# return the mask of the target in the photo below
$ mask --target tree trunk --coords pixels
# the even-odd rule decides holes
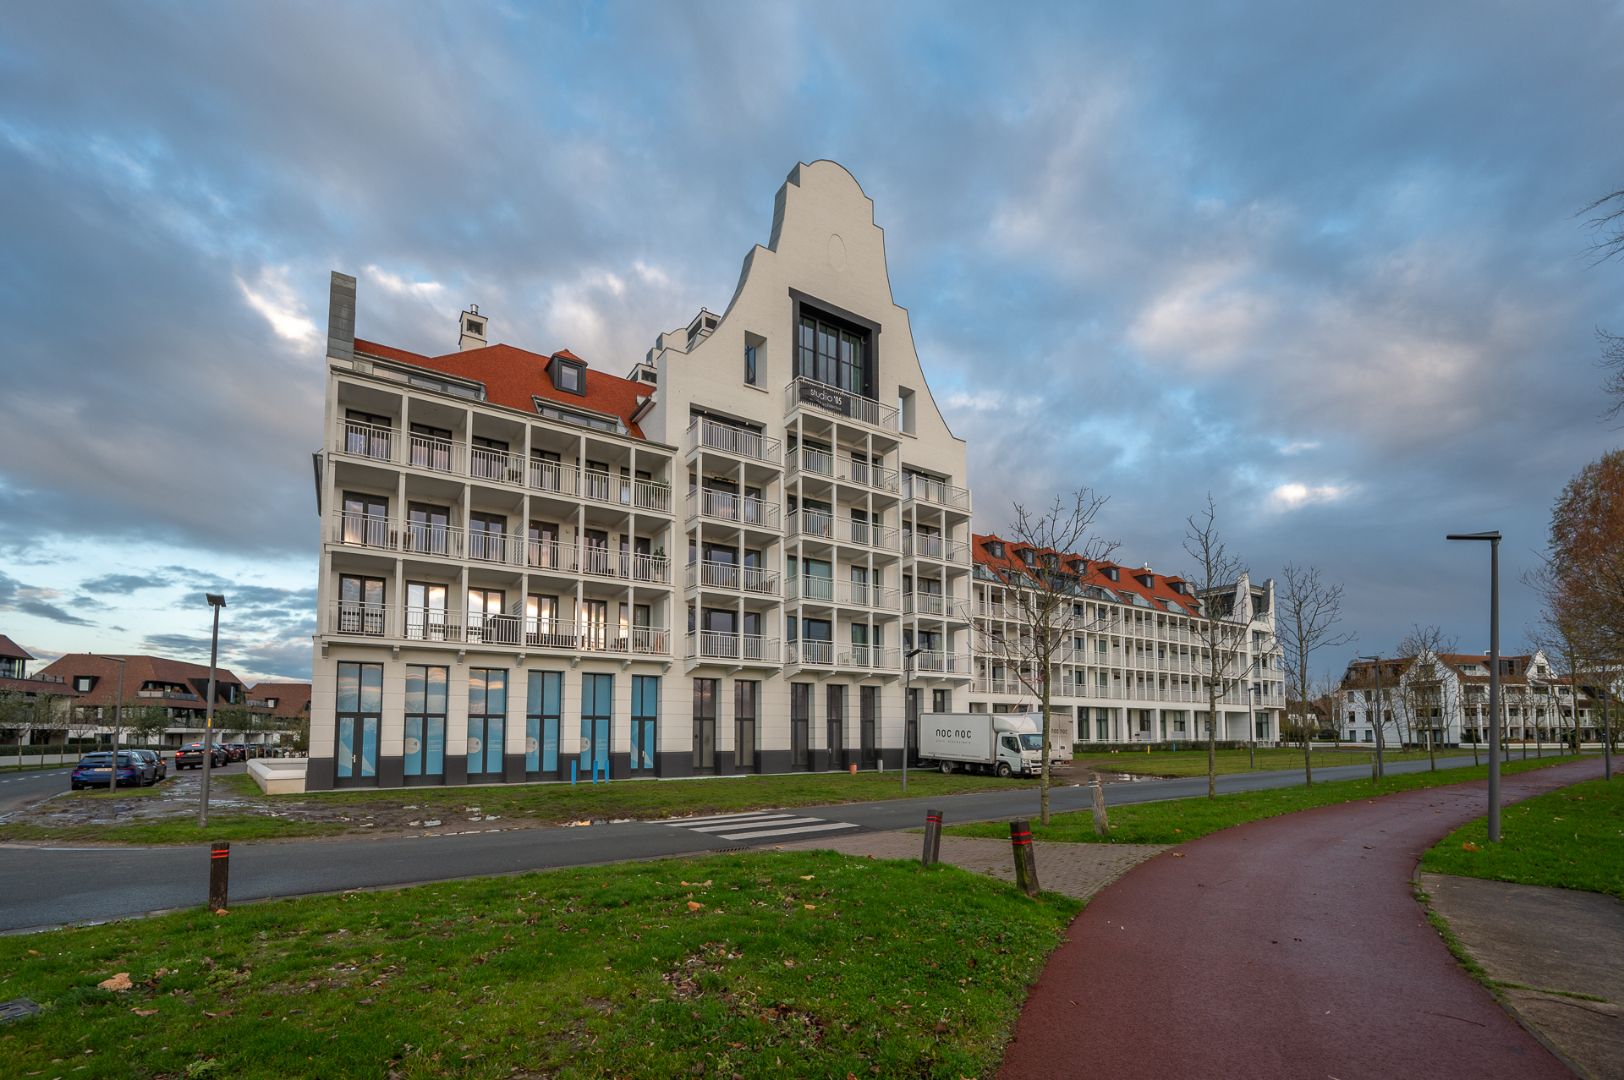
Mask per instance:
[[[1307,656],[1303,649],[1299,647],[1297,668],[1299,683],[1299,701],[1304,710],[1303,739],[1305,767],[1305,783],[1309,786],[1313,784],[1312,767],[1312,732],[1317,726],[1308,702],[1308,683]],[[1297,641],[1301,646],[1301,633]],[[1333,696],[1333,711],[1335,699]]]
[[[1429,758],[1429,767],[1431,771],[1436,771],[1437,767],[1434,739],[1434,727],[1431,722],[1430,714],[1427,718],[1426,728],[1427,734],[1427,747]]]
[[[1207,763],[1208,777],[1208,797],[1213,798],[1216,794],[1216,740],[1217,696],[1213,691],[1211,682],[1209,685],[1209,702],[1208,735],[1208,759]]]

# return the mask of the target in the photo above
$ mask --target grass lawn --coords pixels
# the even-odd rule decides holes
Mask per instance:
[[[0,825],[0,841],[92,842],[146,844],[176,844],[336,835],[347,830],[342,823],[304,821],[260,815],[211,813],[209,827],[199,830],[193,810],[184,817],[110,824],[91,823],[51,826],[20,822]]]
[[[661,818],[682,815],[704,815],[746,810],[893,799],[902,796],[899,771],[843,773],[752,776],[675,780],[618,780],[605,784],[544,784],[326,792],[271,798],[273,807],[278,799],[314,800],[355,811],[415,805],[427,811],[439,806],[478,806],[486,813],[555,823],[604,818]],[[1037,784],[1035,780],[975,776],[914,769],[909,772],[908,795],[918,797],[996,790]]]
[[[1207,772],[1207,753],[1205,749],[1155,750],[1151,752],[1079,753],[1073,756],[1078,765],[1102,772],[1117,772],[1160,777],[1182,777],[1205,776]],[[1269,770],[1302,769],[1303,754],[1300,748],[1258,748],[1254,766],[1247,750],[1216,750],[1216,770],[1219,775]],[[1372,754],[1360,751],[1344,751],[1321,749],[1313,752],[1314,768],[1370,764]],[[1426,751],[1386,751],[1384,762],[1427,760]]]
[[[1214,798],[1198,797],[1109,807],[1110,836],[1102,841],[1094,832],[1090,811],[1052,815],[1050,826],[1031,825],[1034,839],[1048,841],[1175,844],[1239,824],[1319,806],[1369,798],[1374,795],[1481,779],[1487,776],[1487,765],[1389,776],[1377,785],[1366,779],[1325,782],[1273,790],[1222,794]],[[945,834],[1008,838],[1008,823],[981,823],[946,828]],[[1504,763],[1502,774],[1511,774],[1577,759],[1570,757]]]
[[[0,1000],[25,995],[45,1007],[43,1014],[0,1027],[0,1058],[6,1076],[329,1077],[749,1076],[978,1076],[994,1071],[1027,989],[1081,904],[1051,893],[1029,901],[1008,885],[962,871],[809,852],[629,864],[250,905],[220,916],[197,912],[29,936],[0,937]],[[97,983],[124,971],[133,986],[122,992],[98,989]]]
[[[1611,894],[1624,900],[1624,779],[1582,782],[1502,809],[1502,841],[1496,845],[1488,843],[1486,819],[1479,819],[1456,830],[1426,853],[1421,863],[1425,871],[1536,885],[1556,886]]]

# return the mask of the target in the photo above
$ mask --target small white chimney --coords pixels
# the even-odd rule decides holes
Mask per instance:
[[[487,347],[487,318],[479,313],[477,305],[471,304],[468,310],[461,313],[460,324],[459,351]]]

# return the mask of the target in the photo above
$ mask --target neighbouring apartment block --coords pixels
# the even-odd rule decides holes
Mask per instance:
[[[1147,566],[1135,568],[1004,540],[995,535],[975,535],[973,541],[974,678],[968,699],[974,711],[1023,711],[1040,707],[1043,654],[1032,646],[1035,603],[1027,599],[1041,570],[1052,608],[1049,682],[1051,729],[1077,743],[1172,743],[1206,739],[1209,707],[1208,678],[1221,687],[1215,736],[1220,741],[1272,744],[1279,738],[1284,701],[1282,663],[1274,632],[1274,582],[1252,583],[1248,575],[1203,597],[1180,578],[1156,574]],[[1205,633],[1208,616],[1223,621],[1217,636]],[[1218,641],[1218,665],[1211,664],[1213,640]]]
[[[334,273],[330,305],[324,445],[316,460],[322,542],[307,788],[798,771],[900,765],[906,716],[968,708],[971,678],[969,497],[964,443],[949,431],[926,384],[906,312],[894,302],[872,203],[841,166],[798,165],[778,193],[768,242],[749,251],[729,305],[663,334],[623,379],[565,350],[542,354],[491,342],[491,321],[473,307],[460,315],[458,350],[437,356],[356,338],[356,280]]]
[[[1334,700],[1342,740],[1374,744],[1377,722],[1381,722],[1383,742],[1388,745],[1426,745],[1429,736],[1434,747],[1488,742],[1490,726],[1490,658],[1488,654],[1422,653],[1417,656],[1353,661],[1346,670]],[[1602,700],[1615,692],[1620,672],[1616,665],[1574,677],[1555,669],[1542,650],[1526,654],[1500,657],[1502,737],[1511,741],[1555,742],[1572,737],[1576,710],[1579,736],[1585,742],[1599,741],[1603,724]]]
[[[49,679],[69,692],[60,727],[49,739],[58,742],[65,734],[78,738],[109,736],[116,724],[124,730],[123,739],[135,743],[175,746],[201,737],[205,731],[209,666],[146,655],[116,655],[69,653],[50,663],[35,679]],[[250,737],[245,687],[230,670],[217,667],[215,701],[217,739],[228,730],[243,737]],[[252,741],[263,741],[262,734],[251,734]]]

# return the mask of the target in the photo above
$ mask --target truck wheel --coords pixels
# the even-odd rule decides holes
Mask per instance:
[[[1000,761],[997,766],[997,773],[1000,778],[1008,778],[1012,772],[1010,765],[1006,762]]]
[[[949,762],[944,761],[939,764],[940,771],[944,774],[951,774],[953,771],[953,765]]]

